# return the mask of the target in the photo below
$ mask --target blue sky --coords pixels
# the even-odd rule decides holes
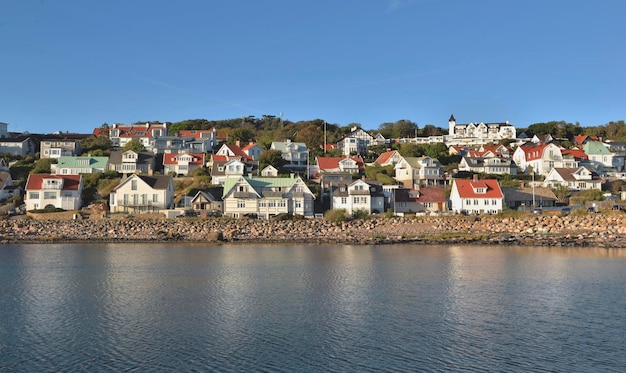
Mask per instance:
[[[292,122],[319,118],[343,126],[358,122],[366,129],[376,129],[382,123],[408,119],[422,126],[429,124],[446,128],[451,113],[459,123],[508,121],[519,128],[538,122],[561,120],[593,126],[626,119],[626,43],[623,17],[626,12],[626,1],[618,0],[472,0],[227,0],[100,0],[0,0],[0,122],[9,123],[9,130],[42,133],[65,131],[86,133],[103,124],[156,120],[173,122],[198,118],[217,120],[253,115],[281,115]]]

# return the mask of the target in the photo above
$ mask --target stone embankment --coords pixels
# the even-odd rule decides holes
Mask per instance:
[[[595,214],[562,216],[552,215],[513,217],[487,216],[450,216],[399,218],[375,218],[334,223],[320,219],[279,221],[214,218],[188,218],[171,220],[157,219],[44,220],[35,219],[0,220],[0,243],[80,242],[236,242],[332,243],[347,244],[413,243],[457,243],[568,246],[626,247],[626,222],[622,213],[616,214]]]

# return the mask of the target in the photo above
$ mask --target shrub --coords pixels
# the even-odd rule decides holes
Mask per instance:
[[[355,219],[359,219],[363,220],[368,218],[369,214],[367,210],[355,210],[352,215],[353,218]]]
[[[332,222],[342,222],[348,220],[348,217],[345,209],[332,209],[327,211],[326,211],[324,215],[324,220]]]

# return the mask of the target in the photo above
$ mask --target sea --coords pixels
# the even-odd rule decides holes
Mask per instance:
[[[626,372],[626,249],[561,248],[479,245],[381,245],[159,244],[56,244],[0,246],[0,372]]]

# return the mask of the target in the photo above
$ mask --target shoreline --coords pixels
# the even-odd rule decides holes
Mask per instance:
[[[29,219],[0,221],[0,244],[92,243],[194,243],[333,244],[368,245],[377,244],[434,244],[495,245],[626,248],[626,221],[621,214],[590,214],[578,216],[532,215],[517,217],[495,216],[422,216],[407,218],[372,217],[364,220],[356,220],[334,223],[318,219],[290,220],[281,221],[215,218],[188,218],[172,220],[158,219],[111,219],[51,220]]]

